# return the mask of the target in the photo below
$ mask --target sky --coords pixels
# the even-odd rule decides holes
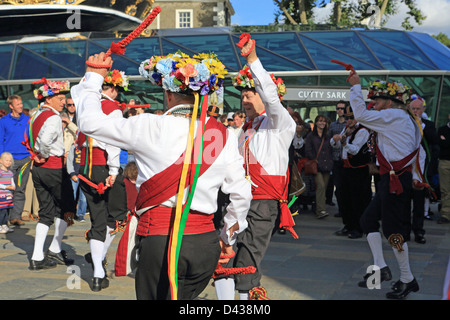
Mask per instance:
[[[231,24],[246,25],[267,25],[274,22],[274,14],[277,10],[273,0],[230,0],[235,12],[231,19]],[[450,20],[447,13],[450,12],[450,0],[415,0],[419,9],[428,17],[420,26],[413,21],[414,31],[437,35],[442,32],[450,38]],[[407,15],[408,8],[402,2],[399,6],[399,13],[395,16],[390,18],[385,27],[393,29],[403,30],[401,23]],[[328,4],[325,8],[319,9],[315,12],[317,22],[326,19],[331,12],[332,4]]]

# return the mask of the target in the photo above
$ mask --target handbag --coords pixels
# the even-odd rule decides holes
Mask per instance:
[[[316,175],[318,172],[318,162],[317,160],[324,142],[325,138],[322,138],[322,141],[318,151],[315,159],[313,160],[307,160],[304,164],[304,169],[305,175]]]

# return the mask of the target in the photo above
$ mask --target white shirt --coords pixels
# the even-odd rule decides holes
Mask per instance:
[[[93,140],[92,145],[93,147],[97,147],[101,149],[106,151],[107,155],[107,163],[109,170],[109,175],[118,175],[120,166],[120,157],[121,149],[117,147],[104,143],[95,139],[91,139]],[[118,109],[105,116],[115,118],[123,118],[122,110]],[[115,101],[103,94],[102,95],[103,100],[107,99],[113,101]],[[85,141],[81,147],[87,147],[86,142]],[[77,119],[77,123],[79,123],[79,119]]]
[[[51,156],[59,157],[64,156],[65,150],[63,136],[63,131],[62,120],[60,116],[60,113],[53,108],[44,104],[45,108],[39,108],[35,115],[36,116],[35,120],[44,110],[49,110],[55,113],[56,116],[52,116],[47,119],[44,123],[39,132],[38,136],[34,142],[34,147],[35,151],[39,153],[42,157],[47,158]]]
[[[350,103],[356,120],[364,126],[377,132],[377,144],[382,154],[389,163],[403,159],[414,151],[420,146],[421,138],[421,134],[419,129],[405,110],[391,108],[379,111],[373,110],[367,110],[363,97],[361,89],[361,85],[354,85],[350,90]],[[421,180],[417,174],[415,166],[415,162],[416,156],[408,164],[413,164],[413,179]],[[421,167],[423,168],[422,160],[423,148],[419,152],[419,159]]]
[[[342,159],[348,159],[348,154],[355,155],[360,151],[361,147],[363,147],[365,143],[366,144],[368,140],[370,135],[369,131],[365,128],[361,128],[355,135],[354,139],[353,139],[352,143],[349,143],[351,136],[347,137],[347,142],[345,146],[343,146],[342,151]],[[337,149],[341,147],[341,142],[340,140],[336,142],[333,138],[330,138],[330,143],[333,148],[337,148]],[[342,132],[339,134],[343,135],[345,131],[345,127]],[[356,124],[357,128],[360,124]]]
[[[134,155],[139,171],[136,185],[139,190],[141,184],[177,161],[186,148],[189,129],[190,119],[168,115],[141,114],[127,119],[107,117],[101,110],[100,93],[103,77],[96,73],[87,72],[84,80],[72,88],[71,94],[76,106],[79,127],[81,131],[95,139],[122,149],[131,151]],[[242,232],[247,226],[246,216],[250,206],[251,197],[251,184],[244,178],[243,160],[238,151],[236,137],[230,132],[224,148],[211,166],[199,178],[190,209],[211,215],[217,211],[217,195],[220,187],[224,193],[230,194],[230,200],[224,220],[226,226],[222,231],[221,237],[226,243],[233,244],[236,234]],[[238,221],[240,230],[231,237],[225,232]],[[176,207],[177,194],[160,205],[171,207]],[[203,152],[215,152],[213,146]],[[187,187],[185,191],[185,202],[189,191]],[[212,138],[205,136],[205,140]]]
[[[289,148],[293,140],[296,129],[296,124],[287,110],[281,103],[277,93],[277,87],[258,59],[249,66],[251,72],[255,83],[255,88],[264,103],[265,108],[265,112],[254,119],[253,128],[261,123],[260,127],[250,141],[249,147],[258,162],[259,162],[269,175],[286,175],[289,158]],[[241,152],[244,149],[240,148]],[[246,130],[248,132],[253,130]]]

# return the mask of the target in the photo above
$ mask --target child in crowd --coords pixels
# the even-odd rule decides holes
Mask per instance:
[[[14,191],[15,187],[13,173],[9,169],[13,164],[13,158],[12,154],[8,152],[3,152],[0,157],[0,233],[3,234],[14,231],[10,228],[9,228],[7,224],[8,219],[9,215],[9,210],[14,206],[13,201],[13,195],[12,191]]]

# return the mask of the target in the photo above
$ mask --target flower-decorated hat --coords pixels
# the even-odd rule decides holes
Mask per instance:
[[[412,89],[405,85],[401,83],[397,82],[388,82],[379,80],[372,83],[369,87],[369,91],[368,98],[371,99],[380,98],[389,99],[397,102],[403,104],[407,104],[411,97]]]
[[[164,89],[175,93],[192,94],[196,92],[202,95],[207,95],[219,90],[223,87],[224,76],[228,73],[225,67],[215,54],[200,53],[191,57],[178,50],[177,53],[166,56],[154,56],[142,62],[139,69],[141,75],[152,83],[160,86]]]
[[[424,108],[426,108],[426,101],[420,96],[416,94],[412,94],[414,95],[411,95],[411,99],[412,101],[414,100],[418,100],[422,102]]]
[[[247,89],[251,89],[255,88],[254,81],[252,75],[248,66],[247,65],[239,71],[236,77],[232,79],[233,81],[233,85],[236,89],[240,90]],[[273,74],[269,74],[277,87],[277,92],[281,101],[286,92],[286,87],[283,80],[280,78],[275,78]]]
[[[44,78],[40,80],[32,83],[35,84],[41,84],[43,85],[34,90],[34,95],[37,100],[38,100],[58,94],[66,94],[71,91],[70,90],[70,82],[68,81],[51,81]]]
[[[103,84],[115,86],[116,87],[120,90],[128,91],[129,82],[129,78],[125,74],[125,72],[114,69],[114,70],[110,71],[106,77],[105,76],[104,82]]]

